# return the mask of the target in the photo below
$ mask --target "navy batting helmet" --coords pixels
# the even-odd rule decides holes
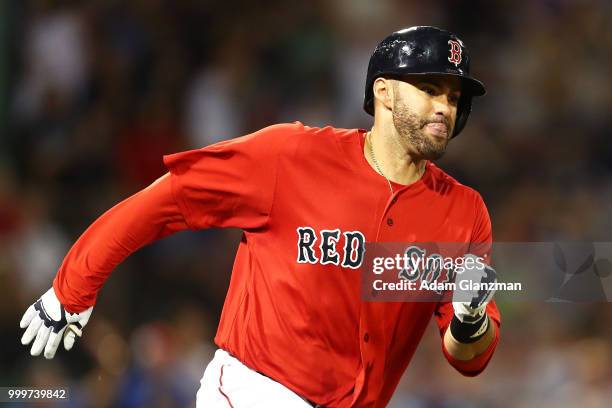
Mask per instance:
[[[395,76],[419,74],[436,74],[457,76],[461,79],[462,87],[461,95],[457,109],[457,114],[453,137],[460,133],[464,127],[471,111],[472,97],[485,95],[486,91],[483,83],[469,75],[469,69],[470,57],[467,49],[461,40],[453,33],[431,26],[416,26],[395,32],[384,39],[376,48],[370,59],[367,74],[363,108],[369,114],[374,116],[373,85],[376,78],[383,76]]]

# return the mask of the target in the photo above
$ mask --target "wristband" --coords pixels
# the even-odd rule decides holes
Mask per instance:
[[[486,313],[479,319],[472,323],[466,323],[462,322],[454,315],[451,321],[450,326],[451,335],[459,342],[469,344],[477,341],[484,336],[488,328],[489,319]]]

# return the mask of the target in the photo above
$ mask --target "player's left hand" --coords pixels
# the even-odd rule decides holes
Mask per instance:
[[[71,349],[77,336],[80,337],[82,333],[82,329],[87,323],[91,315],[93,306],[80,313],[73,313],[67,312],[57,297],[52,287],[45,293],[39,299],[26,310],[20,322],[20,328],[27,328],[24,333],[21,340],[23,345],[27,345],[35,339],[31,349],[31,355],[38,356],[44,350],[44,354],[45,358],[50,359],[54,357],[60,342],[64,337],[64,346],[67,351]]]
[[[486,306],[493,297],[495,290],[488,288],[477,289],[483,286],[494,286],[489,284],[497,281],[497,274],[494,268],[482,262],[482,258],[479,258],[472,254],[467,254],[465,257],[465,267],[462,273],[457,272],[456,279],[457,287],[453,295],[453,305],[455,316],[463,323],[470,323],[475,322],[481,319],[485,312]],[[464,281],[464,285],[459,285],[459,281]],[[471,261],[466,261],[471,258]]]

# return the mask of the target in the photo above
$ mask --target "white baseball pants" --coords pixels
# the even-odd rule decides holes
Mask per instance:
[[[296,394],[281,384],[247,367],[238,360],[222,349],[218,349],[215,353],[213,360],[209,363],[201,380],[201,386],[197,393],[196,400],[196,408],[312,408],[309,404]]]

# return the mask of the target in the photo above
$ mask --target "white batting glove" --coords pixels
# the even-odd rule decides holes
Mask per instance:
[[[495,270],[480,259],[474,255],[468,254],[464,256],[466,265],[461,273],[457,272],[455,283],[458,285],[453,294],[453,301],[454,317],[450,324],[451,332],[456,339],[464,343],[468,343],[473,342],[483,336],[488,327],[488,319],[486,316],[486,306],[493,297],[495,290],[486,286],[497,281],[497,275]]]
[[[65,349],[70,350],[74,344],[76,337],[81,337],[83,328],[87,323],[91,315],[93,306],[80,313],[68,313],[57,297],[53,288],[51,288],[26,310],[20,322],[20,327],[26,329],[21,339],[22,345],[27,345],[35,339],[31,349],[31,355],[38,356],[44,350],[44,354],[45,358],[50,359],[54,357],[60,342],[63,336]]]

